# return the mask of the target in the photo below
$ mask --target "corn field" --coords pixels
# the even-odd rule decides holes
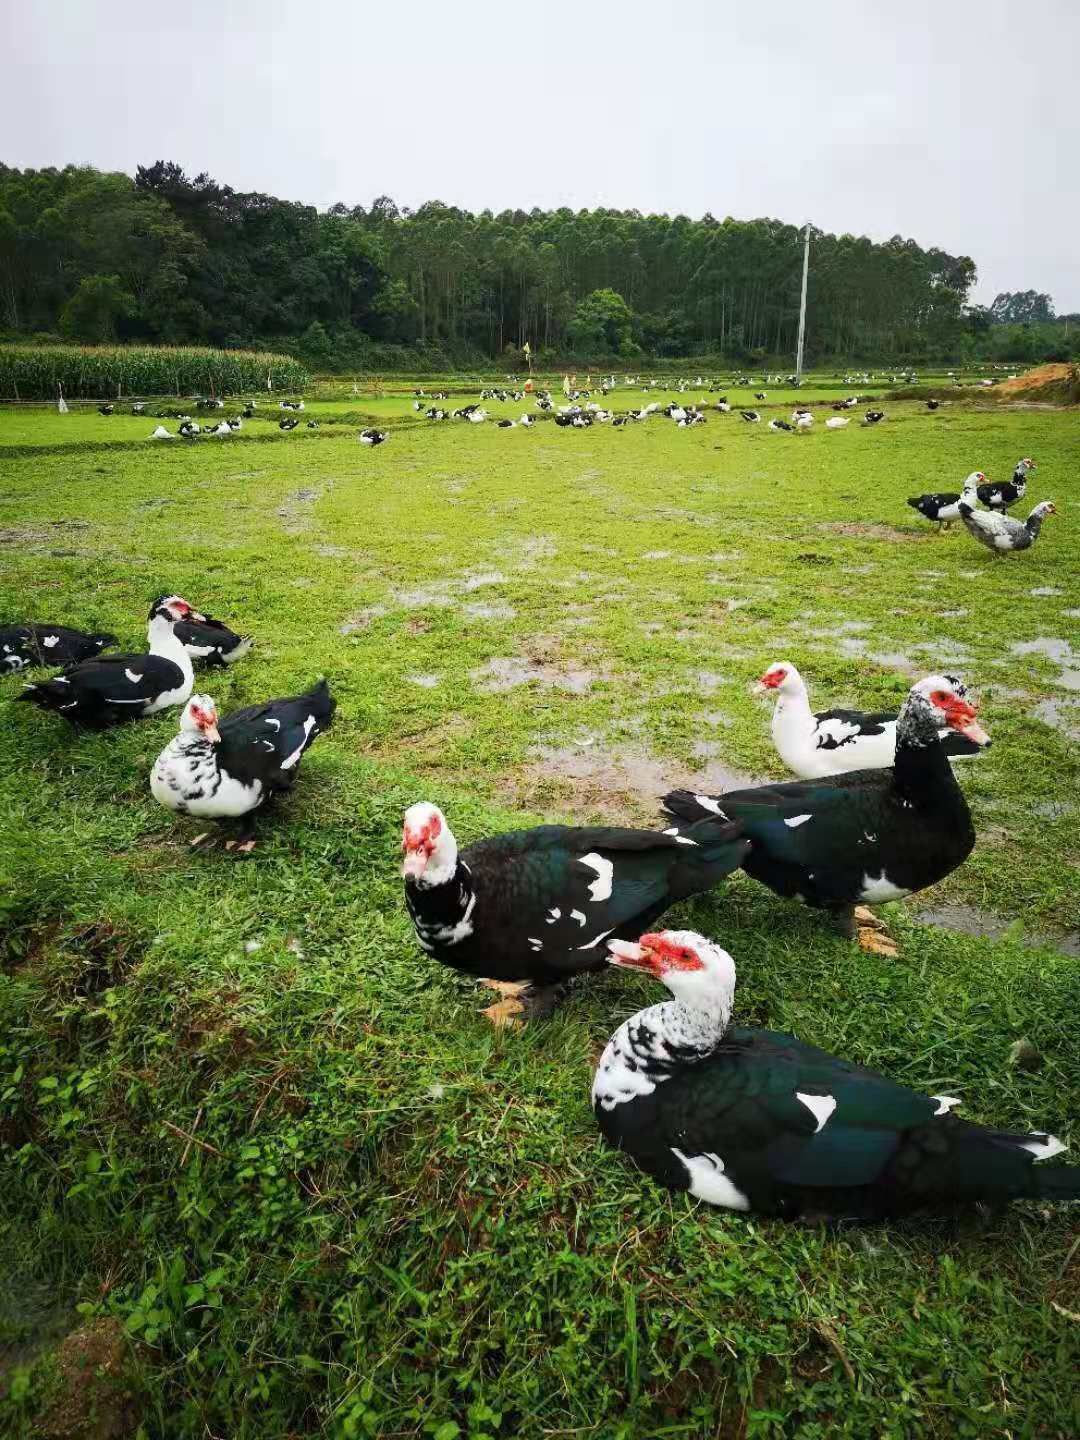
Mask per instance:
[[[268,375],[274,389],[296,391],[308,383],[308,371],[291,356],[279,353],[187,347],[78,346],[74,345],[31,346],[0,344],[0,398],[22,400],[57,400],[62,390],[64,398],[113,399],[125,395],[219,395],[247,393],[267,389]]]

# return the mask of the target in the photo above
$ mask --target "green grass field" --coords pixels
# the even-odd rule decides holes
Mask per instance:
[[[198,827],[154,806],[147,773],[176,727],[176,715],[78,738],[57,720],[11,702],[23,680],[0,679],[5,763],[0,774],[0,1164],[0,1432],[17,1436],[484,1437],[1066,1437],[1079,1433],[1080,1249],[1075,1214],[1027,1203],[1001,1215],[832,1232],[718,1214],[666,1193],[599,1144],[588,1101],[592,1064],[616,1024],[659,992],[617,973],[582,983],[551,1022],[498,1034],[477,1014],[491,994],[432,965],[416,947],[400,898],[400,813],[420,797],[442,804],[461,841],[540,819],[626,818],[649,824],[665,783],[782,775],[752,683],[771,660],[794,660],[818,705],[896,703],[917,674],[955,666],[977,693],[994,748],[959,769],[980,836],[974,856],[943,887],[882,911],[901,946],[896,961],[866,954],[742,875],[677,917],[723,941],[739,967],[736,1021],[786,1029],[923,1089],[963,1096],[968,1117],[1080,1141],[1080,847],[1080,431],[1075,410],[885,402],[885,425],[789,437],[724,415],[686,432],[666,422],[585,431],[415,423],[409,385],[356,396],[318,388],[305,415],[327,423],[284,436],[265,418],[228,440],[150,443],[153,420],[24,406],[0,411],[0,615],[105,627],[140,650],[150,600],[172,590],[258,638],[247,661],[196,681],[226,711],[328,677],[340,704],[335,728],[307,755],[297,792],[264,821],[250,861],[188,851]],[[960,530],[939,536],[903,500],[978,470],[1006,479],[1022,454],[1039,461],[1027,495],[1059,504],[1033,551],[997,560]],[[71,1381],[71,1356],[117,1332],[124,1393]],[[393,421],[390,442],[372,451],[356,444],[356,414]],[[844,387],[822,376],[799,394],[830,399]],[[1008,1063],[1021,1038],[1038,1052],[1029,1069]],[[90,1396],[113,1429],[89,1426]]]

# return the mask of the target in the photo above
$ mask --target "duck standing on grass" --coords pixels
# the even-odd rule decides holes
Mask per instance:
[[[681,899],[709,890],[740,864],[748,847],[739,837],[740,825],[705,814],[701,823],[658,831],[611,827],[544,826],[500,834],[475,842],[459,852],[456,840],[439,807],[422,801],[410,807],[404,818],[402,847],[406,905],[421,949],[445,965],[480,979],[504,996],[483,1013],[496,1025],[545,1016],[556,1006],[574,976],[605,967],[604,940],[635,934]]]
[[[246,819],[239,832],[225,846],[247,855],[255,846],[251,816],[277,794],[288,792],[294,786],[302,757],[317,736],[330,727],[336,705],[324,679],[304,695],[272,700],[234,712],[219,723],[215,702],[207,695],[192,695],[180,718],[180,732],[160,754],[151,772],[150,789],[156,801],[174,812],[215,820]],[[192,847],[201,847],[208,838],[205,833],[192,842]]]
[[[28,685],[18,699],[59,714],[76,726],[99,730],[147,716],[187,701],[194,679],[191,659],[175,632],[176,623],[197,614],[187,601],[176,595],[159,598],[150,609],[148,624],[149,653],[99,655],[66,670],[58,677]]]
[[[857,937],[862,948],[894,956],[895,944],[879,932],[884,928],[866,906],[902,898],[943,880],[967,858],[976,843],[970,811],[938,737],[943,723],[978,746],[988,742],[962,684],[954,677],[935,674],[913,685],[897,720],[895,758],[892,768],[861,770],[819,779],[766,785],[712,796],[677,790],[664,797],[664,810],[680,822],[693,823],[711,814],[740,823],[751,846],[741,868],[777,893],[829,911],[844,934]]]
[[[783,1033],[730,1027],[736,980],[734,961],[726,951],[692,931],[643,934],[637,943],[609,940],[610,964],[661,980],[674,998],[636,1013],[612,1035],[596,1071],[592,1089],[593,1110],[603,1136],[662,1184],[723,1208],[809,1222],[870,1221],[976,1203],[998,1207],[1022,1198],[1056,1201],[1080,1200],[1080,1167],[1038,1165],[1067,1148],[1049,1133],[1014,1133],[966,1122],[950,1112],[962,1102],[950,1095],[926,1095]]]
[[[1056,506],[1050,501],[1041,502],[1031,512],[1026,521],[1020,522],[1002,513],[978,510],[971,502],[971,497],[964,496],[958,506],[959,514],[968,532],[977,540],[997,555],[1026,550],[1034,545],[1045,517],[1056,513]]]

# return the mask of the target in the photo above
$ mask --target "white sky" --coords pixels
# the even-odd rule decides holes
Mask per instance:
[[[976,259],[983,303],[1002,290],[1049,290],[1060,312],[1080,310],[1080,107],[1077,102],[1080,0],[886,0],[773,0],[763,5],[685,0],[671,6],[614,0],[566,4],[360,0],[191,0],[166,8],[149,0],[0,0],[0,161],[21,168],[79,162],[133,173],[136,165],[164,158],[243,190],[257,189],[324,207],[338,200],[367,205],[381,192],[412,208],[430,198],[472,209],[605,206],[744,219],[766,216],[884,239],[896,233]]]

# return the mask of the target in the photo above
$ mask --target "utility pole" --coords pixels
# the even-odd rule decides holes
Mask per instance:
[[[797,383],[801,383],[804,351],[805,329],[810,234],[811,225],[807,223],[805,230],[802,281],[796,363],[796,377]]]

